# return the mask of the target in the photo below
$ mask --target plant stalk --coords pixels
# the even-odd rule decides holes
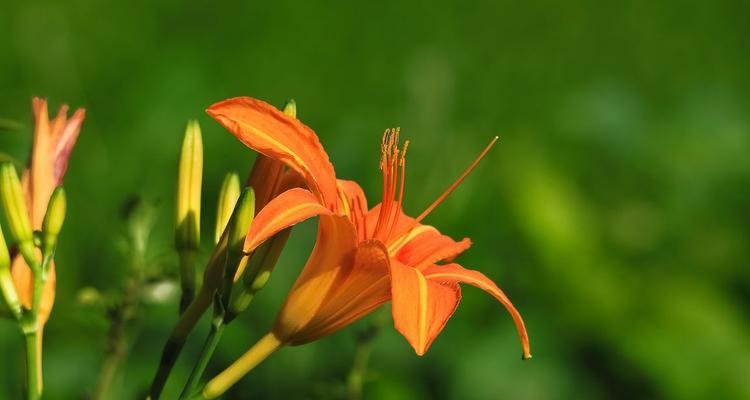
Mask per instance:
[[[179,311],[181,315],[187,309],[194,299],[196,290],[196,278],[197,273],[195,264],[197,256],[196,251],[191,249],[188,249],[179,251],[179,259],[181,282],[181,292],[182,290],[179,306]]]
[[[269,356],[284,345],[271,331],[262,338],[242,356],[226,369],[207,383],[201,393],[202,399],[214,399],[220,396],[255,367],[265,360]]]
[[[128,349],[127,336],[128,325],[136,312],[140,280],[132,277],[125,286],[122,303],[112,311],[111,322],[107,336],[107,349],[94,392],[92,396],[92,400],[101,400],[106,399],[112,383],[121,364],[125,358]]]
[[[35,323],[34,326],[24,330],[26,356],[27,400],[37,400],[41,398],[43,381],[42,380],[41,351],[41,336],[37,328]]]
[[[225,326],[223,316],[216,316],[214,319],[198,360],[191,373],[180,396],[179,400],[186,400],[191,398],[191,395],[194,395],[197,387],[203,375],[208,364],[214,353],[222,335]]]
[[[373,344],[375,339],[387,322],[387,314],[380,310],[373,318],[369,325],[363,329],[355,333],[356,349],[353,363],[346,380],[346,396],[347,400],[360,400],[363,396],[363,387],[367,376],[369,360],[372,352]]]
[[[358,343],[356,350],[352,367],[347,377],[347,400],[360,400],[362,397],[363,388],[372,347],[372,341],[370,340]]]
[[[34,280],[32,298],[32,306],[28,313],[22,317],[21,326],[25,340],[27,388],[27,399],[32,400],[40,399],[43,391],[42,354],[42,331],[39,316],[39,311],[47,274],[45,270],[49,263],[49,257],[45,257],[41,265],[34,257],[33,247],[29,246],[20,246],[23,251],[23,255],[26,261],[33,273]]]
[[[211,304],[211,294],[205,290],[201,290],[198,295],[183,313],[173,329],[164,347],[157,372],[156,373],[150,389],[150,399],[155,400],[159,398],[171,371],[186,341],[187,337]]]

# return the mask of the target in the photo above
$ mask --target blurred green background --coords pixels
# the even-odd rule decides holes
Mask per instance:
[[[45,342],[45,399],[77,399],[92,391],[104,350],[107,321],[104,311],[80,305],[75,298],[81,287],[93,287],[105,294],[120,289],[130,258],[118,248],[127,230],[120,213],[123,204],[134,195],[157,202],[158,224],[149,245],[149,261],[174,274],[177,260],[172,250],[173,200],[179,143],[188,118],[201,120],[206,151],[203,219],[206,259],[218,188],[225,171],[248,172],[254,155],[202,112],[216,100],[247,94],[280,105],[290,96],[297,100],[300,119],[317,131],[340,176],[360,181],[373,202],[380,196],[377,162],[380,136],[385,128],[398,125],[411,141],[405,209],[417,214],[458,175],[494,134],[502,140],[477,171],[427,221],[456,238],[471,236],[475,246],[458,260],[489,275],[504,289],[525,316],[535,359],[523,363],[512,321],[494,300],[475,288],[466,287],[461,307],[425,357],[419,358],[389,324],[374,340],[365,399],[750,399],[750,268],[750,73],[750,4],[746,1],[546,1],[320,2],[42,1],[4,2],[0,15],[0,117],[22,123],[21,129],[0,133],[0,151],[25,161],[32,133],[31,96],[46,96],[54,111],[62,102],[87,109],[87,117],[66,178],[70,208],[58,255],[58,297]],[[355,353],[354,335],[367,320],[318,342],[278,352],[227,395],[232,399],[339,399]],[[272,280],[244,317],[230,327],[208,371],[219,372],[265,332],[313,243],[315,221],[297,228]],[[132,349],[113,387],[111,399],[133,399],[147,387],[176,312],[176,300],[143,308],[131,334]],[[22,388],[21,338],[13,324],[0,320],[0,398],[17,398]],[[205,320],[180,360],[164,398],[172,398],[191,368],[209,321]]]

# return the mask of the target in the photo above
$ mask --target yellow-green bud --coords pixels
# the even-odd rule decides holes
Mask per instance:
[[[21,303],[17,293],[10,271],[10,258],[7,245],[1,228],[0,229],[0,293],[5,305],[14,317],[20,318],[22,313]]]
[[[18,243],[33,243],[33,233],[21,185],[15,169],[10,163],[3,163],[0,167],[0,195],[9,226],[11,234]]]
[[[255,198],[253,189],[249,187],[243,189],[237,202],[228,225],[228,234],[227,269],[226,273],[228,278],[233,279],[241,260],[244,255],[243,250],[245,239],[255,214]]]
[[[198,249],[200,240],[200,224],[201,192],[203,161],[203,148],[201,132],[198,122],[194,120],[188,122],[183,142],[179,164],[176,213],[176,248],[181,249]]]
[[[227,312],[226,321],[229,322],[235,318],[247,308],[254,298],[257,293],[265,286],[269,279],[291,232],[291,228],[287,228],[278,233],[264,243],[250,255],[242,278],[243,282],[239,290],[233,292],[231,301],[228,307]]]
[[[8,248],[4,238],[2,228],[0,228],[0,270],[6,269],[10,269],[10,258]]]
[[[57,239],[62,228],[65,219],[67,202],[65,192],[62,186],[55,188],[48,203],[47,209],[42,226],[42,251],[44,255],[50,255],[57,243]]]
[[[99,290],[93,287],[85,287],[80,289],[76,295],[76,302],[80,305],[89,307],[94,306],[102,306],[107,302],[99,291]]]
[[[241,190],[239,176],[237,173],[228,173],[225,177],[220,190],[218,202],[215,233],[215,243],[218,243],[230,219],[235,206],[240,195]]]
[[[283,112],[288,116],[293,117],[291,118],[296,118],[297,113],[297,109],[295,100],[291,99],[289,99],[286,103],[283,109]]]
[[[227,248],[223,274],[223,279],[224,283],[221,291],[220,300],[220,305],[223,313],[230,301],[236,273],[245,256],[243,250],[245,238],[254,217],[255,201],[254,191],[250,187],[243,189],[235,207],[234,211],[226,229]]]

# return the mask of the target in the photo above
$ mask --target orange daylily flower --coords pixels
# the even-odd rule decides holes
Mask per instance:
[[[61,106],[57,116],[50,121],[48,114],[48,107],[45,99],[34,98],[32,102],[35,118],[35,128],[29,166],[23,174],[22,182],[33,230],[40,230],[50,197],[55,188],[61,185],[66,171],[70,154],[76,141],[85,116],[85,109],[77,109],[69,120],[67,116],[68,105]],[[16,254],[12,263],[12,275],[21,300],[25,307],[31,308],[34,278],[32,273],[20,254]],[[42,296],[39,312],[40,322],[45,323],[49,316],[54,302],[56,279],[54,262],[51,262],[47,281]]]
[[[289,117],[265,102],[246,97],[223,100],[206,111],[246,145],[268,158],[282,162],[302,177],[308,189],[297,187],[287,190],[270,200],[254,219],[245,243],[245,251],[250,252],[278,232],[314,216],[319,216],[317,240],[311,255],[291,290],[269,335],[260,342],[271,351],[282,345],[297,345],[310,342],[329,334],[357,320],[390,300],[395,326],[420,356],[425,353],[458,306],[461,294],[459,283],[473,285],[487,292],[501,302],[512,316],[520,337],[524,359],[530,357],[529,341],[522,318],[505,294],[489,279],[480,272],[467,269],[451,261],[470,246],[469,238],[456,241],[421,222],[469,173],[495,142],[490,144],[459,179],[424,212],[414,219],[402,212],[406,147],[399,149],[398,130],[388,130],[382,139],[380,168],[383,172],[383,194],[381,203],[368,210],[364,192],[355,182],[337,179],[328,157],[314,132],[296,119]]]

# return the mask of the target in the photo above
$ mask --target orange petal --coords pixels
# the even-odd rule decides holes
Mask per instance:
[[[34,229],[40,229],[44,214],[46,210],[47,201],[55,187],[55,180],[53,176],[52,144],[52,132],[50,124],[46,99],[34,98],[33,103],[35,118],[35,128],[27,178],[24,178],[30,216]]]
[[[251,252],[267,239],[284,229],[317,215],[330,214],[330,210],[322,206],[317,199],[310,191],[300,188],[293,188],[272,199],[255,217],[248,232],[244,246],[244,252]]]
[[[366,226],[367,200],[363,190],[356,182],[352,181],[339,179],[337,181],[340,203],[340,210],[352,220],[357,230],[359,240],[364,241],[366,237]]]
[[[39,98],[33,98],[33,105],[35,120],[35,128],[29,170],[28,186],[26,186],[32,223],[35,229],[40,229],[49,198],[53,190],[62,183],[70,155],[85,117],[84,109],[78,109],[68,121],[67,116],[67,106],[63,105],[55,119],[49,120],[46,100]]]
[[[467,238],[460,241],[456,241],[449,237],[438,232],[437,229],[425,229],[423,232],[406,241],[398,252],[396,256],[399,260],[406,265],[419,269],[424,269],[440,261],[447,260],[451,260],[463,252],[471,246],[471,241]]]
[[[405,214],[400,207],[395,211],[397,214],[396,220],[391,230],[385,239],[385,243],[388,248],[390,253],[393,254],[393,245],[399,241],[403,246],[403,239],[412,231],[423,225],[416,224],[414,219]],[[372,208],[367,214],[366,217],[367,237],[372,238],[380,213],[381,204],[379,203]]]
[[[323,204],[335,212],[338,202],[335,173],[327,155],[314,132],[295,118],[288,116],[274,107],[262,101],[247,97],[237,97],[217,103],[208,108],[207,112],[247,146],[266,156],[283,162],[304,177],[309,187],[320,199]]]
[[[63,104],[54,120],[49,121],[47,101],[40,98],[34,98],[32,102],[35,119],[35,127],[29,168],[24,172],[22,180],[31,221],[34,229],[40,230],[49,199],[55,188],[61,184],[68,164],[68,160],[85,117],[85,111],[79,108],[69,120],[67,116],[68,107]],[[25,307],[30,308],[33,294],[33,275],[21,256],[17,254],[12,263],[12,275],[21,299]],[[48,319],[54,302],[56,281],[55,264],[50,263],[47,282],[44,287],[39,311],[43,323]]]
[[[466,269],[457,264],[448,264],[446,265],[435,265],[425,270],[424,275],[430,282],[457,283],[464,283],[472,285],[481,289],[490,294],[503,304],[511,315],[515,324],[521,341],[524,359],[531,358],[529,341],[527,332],[522,317],[508,298],[497,285],[480,272],[472,270]]]
[[[308,325],[313,319],[321,317],[318,313],[327,297],[335,289],[334,284],[339,281],[343,274],[350,274],[354,265],[354,255],[357,243],[356,232],[348,217],[336,215],[321,215],[315,247],[304,268],[289,293],[280,313],[275,322],[274,333],[286,343],[297,343],[301,340],[316,336],[316,332],[306,329]]]
[[[31,310],[32,304],[34,279],[31,270],[27,265],[20,254],[17,254],[12,261],[11,271],[14,283],[20,299],[24,307]],[[54,263],[52,261],[47,277],[47,281],[43,289],[39,313],[43,325],[48,319],[54,304],[56,281],[56,273]]]
[[[373,241],[368,241],[359,244],[352,258],[351,265],[342,265],[337,274],[318,310],[314,313],[314,317],[306,324],[304,329],[295,335],[293,344],[304,344],[334,332],[350,324],[369,313],[390,299],[390,289],[387,251],[381,243]]]
[[[69,158],[79,134],[81,126],[85,117],[85,109],[77,109],[71,118],[68,121],[64,113],[67,107],[62,107],[56,120],[62,120],[63,122],[58,124],[63,127],[59,130],[53,132],[55,136],[52,157],[54,163],[53,168],[53,178],[56,183],[55,186],[60,185],[67,168]]]
[[[444,283],[430,280],[419,270],[405,265],[395,260],[391,260],[390,268],[391,276],[392,311],[395,327],[404,336],[419,356],[423,355],[441,331],[458,306],[460,298],[460,287],[454,283]]]
[[[277,191],[284,174],[284,164],[277,160],[272,159],[259,153],[255,160],[249,177],[246,184],[254,189],[256,210],[260,210],[277,194]]]

